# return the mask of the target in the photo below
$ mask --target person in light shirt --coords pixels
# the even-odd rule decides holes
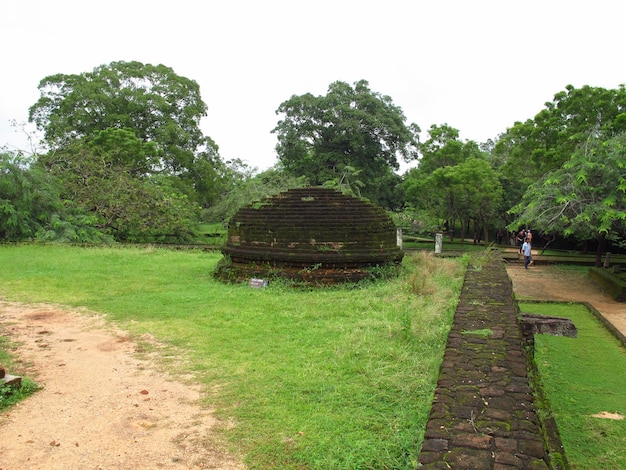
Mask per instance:
[[[528,267],[531,263],[532,258],[531,257],[531,246],[530,242],[527,238],[522,245],[521,249],[523,253],[524,257],[524,265],[525,269],[528,269]]]

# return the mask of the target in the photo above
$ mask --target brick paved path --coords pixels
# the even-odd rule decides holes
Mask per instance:
[[[419,460],[421,469],[469,469],[473,470],[548,469],[548,455],[544,448],[544,439],[536,412],[530,387],[523,339],[517,322],[511,282],[501,260],[496,260],[481,269],[468,268],[446,349]]]

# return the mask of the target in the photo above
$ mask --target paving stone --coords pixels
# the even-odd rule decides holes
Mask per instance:
[[[512,466],[516,468],[522,468],[523,464],[523,460],[522,460],[512,453],[506,452],[497,452],[495,455],[495,463],[500,464]]]
[[[497,450],[500,450],[504,452],[508,452],[512,453],[518,450],[518,441],[514,439],[498,438],[493,439]]]
[[[449,441],[446,439],[429,439],[423,444],[422,450],[428,452],[436,452],[447,451],[449,446],[448,445]]]
[[[453,437],[451,440],[454,447],[466,447],[474,449],[491,449],[493,439],[489,436],[477,434],[466,433],[461,435]]]
[[[493,463],[493,453],[489,450],[482,450],[463,448],[455,448],[445,455],[445,462],[450,466],[448,467],[456,470],[491,470]]]

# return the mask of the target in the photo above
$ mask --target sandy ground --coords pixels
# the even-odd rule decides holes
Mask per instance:
[[[42,390],[0,415],[0,470],[53,469],[243,469],[243,465],[235,458],[224,453],[211,441],[211,431],[217,422],[210,410],[197,403],[201,396],[200,389],[157,372],[159,368],[148,360],[138,359],[137,346],[124,332],[115,330],[100,317],[63,310],[47,305],[24,305],[0,301],[0,326],[2,333],[20,344],[17,352],[23,367],[19,374],[31,377],[44,386]]]
[[[95,469],[243,469],[241,462],[218,447],[212,437],[212,430],[217,423],[210,410],[200,405],[201,391],[197,388],[159,372],[159,367],[148,359],[138,359],[137,345],[125,332],[116,330],[101,317],[67,310],[48,305],[24,305],[0,301],[0,330],[20,345],[16,352],[24,369],[16,372],[35,379],[44,389],[0,415],[0,470],[55,469],[72,470]],[[579,301],[589,302],[626,334],[626,304],[616,302],[583,274],[555,274],[555,267],[537,266],[525,271],[521,265],[508,265],[507,270],[519,299]]]

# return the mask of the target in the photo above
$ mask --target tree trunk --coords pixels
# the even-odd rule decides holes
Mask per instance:
[[[597,267],[601,267],[602,265],[602,254],[603,254],[606,243],[606,237],[604,233],[598,235],[597,240],[596,258],[595,262],[595,266]]]
[[[461,220],[461,245],[463,245],[464,244],[466,231],[465,226],[466,228],[465,222],[466,224],[465,220]]]
[[[473,228],[474,232],[473,233],[473,243],[475,244],[479,244],[480,242],[480,227],[478,221],[479,220],[475,218],[474,220],[473,218]]]
[[[487,222],[484,218],[482,221],[482,222],[485,246],[488,246],[489,244],[489,238],[488,234],[489,230]]]

